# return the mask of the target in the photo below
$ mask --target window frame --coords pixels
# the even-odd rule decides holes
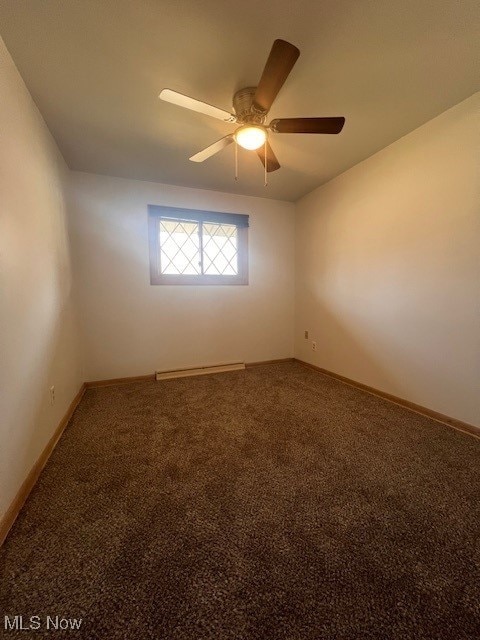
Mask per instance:
[[[249,215],[236,214],[170,207],[155,205],[148,205],[148,221],[150,280],[150,285],[221,285],[225,286],[234,285],[248,285],[248,237]],[[203,264],[202,237],[203,223],[224,224],[236,225],[237,230],[238,275],[211,274],[161,274],[160,269],[160,252],[161,254],[159,228],[161,219],[195,222],[200,225],[200,255]]]

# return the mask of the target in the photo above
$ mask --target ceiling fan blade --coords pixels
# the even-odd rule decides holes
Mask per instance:
[[[320,117],[318,118],[298,118],[276,119],[270,123],[269,128],[276,133],[299,133],[322,134],[336,134],[340,133],[344,125],[345,121],[345,117]]]
[[[167,88],[160,91],[159,98],[170,103],[225,121],[226,122],[236,122],[236,117],[232,114],[226,111],[195,99]]]
[[[269,173],[277,170],[281,167],[270,145],[267,140],[266,144],[267,150],[267,164],[266,168]],[[257,149],[257,154],[261,161],[265,167],[265,149],[263,145]]]
[[[293,45],[281,39],[274,40],[274,42],[268,58],[259,83],[256,89],[253,104],[256,109],[262,111],[267,112],[271,107],[278,93],[285,82],[294,65],[300,54],[299,49]]]
[[[220,151],[233,142],[233,135],[227,135],[188,159],[194,162],[202,162],[214,155]]]

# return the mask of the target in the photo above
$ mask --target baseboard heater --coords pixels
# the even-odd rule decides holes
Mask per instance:
[[[209,366],[193,368],[189,368],[174,370],[160,371],[156,371],[156,381],[193,376],[213,374],[216,373],[233,371],[245,369],[245,363],[230,363],[228,364],[222,364],[213,366]]]

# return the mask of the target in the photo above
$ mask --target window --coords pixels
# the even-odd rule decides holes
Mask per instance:
[[[192,210],[149,205],[150,280],[151,284],[180,285],[228,284],[243,285],[248,284],[248,226],[249,216],[245,215]]]

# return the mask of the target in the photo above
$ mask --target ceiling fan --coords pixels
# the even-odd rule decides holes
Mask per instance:
[[[191,161],[201,163],[234,142],[248,150],[256,150],[267,172],[278,170],[280,165],[269,143],[269,133],[339,134],[345,124],[345,117],[284,118],[272,120],[267,126],[266,121],[267,115],[275,99],[286,80],[300,54],[299,48],[279,38],[273,44],[258,86],[240,89],[233,95],[233,107],[235,115],[227,111],[197,100],[167,88],[162,90],[159,97],[163,100],[191,110],[199,112],[230,123],[241,125],[231,134],[227,135],[191,157]]]

